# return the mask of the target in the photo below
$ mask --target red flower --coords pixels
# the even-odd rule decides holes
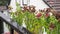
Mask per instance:
[[[43,14],[39,13],[35,16],[38,18],[42,16],[42,15]]]
[[[51,15],[47,13],[46,12],[46,17],[49,17]]]

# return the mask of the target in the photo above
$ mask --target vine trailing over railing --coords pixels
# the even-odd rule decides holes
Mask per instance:
[[[51,14],[53,13],[46,11],[41,11],[35,14],[36,13],[31,11],[31,13],[29,9],[28,10],[26,6],[25,5],[26,10],[25,8],[22,12],[22,9],[21,9],[19,4],[17,2],[16,5],[17,7],[16,12],[11,12],[12,19],[16,21],[21,27],[22,24],[24,19],[24,22],[26,26],[27,29],[34,34],[43,34],[44,30],[45,27],[45,32],[46,30],[47,34],[57,34],[58,32],[58,28],[59,26],[58,23],[59,25],[58,21],[54,15]],[[44,28],[43,29],[43,27],[44,27]]]

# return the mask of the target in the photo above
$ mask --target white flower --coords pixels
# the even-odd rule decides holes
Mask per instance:
[[[49,13],[51,17],[53,15],[50,11]]]

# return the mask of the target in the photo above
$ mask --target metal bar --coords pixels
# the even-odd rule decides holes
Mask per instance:
[[[3,26],[3,22],[0,18],[0,34],[3,34],[4,32]]]
[[[46,4],[52,9],[54,9],[44,0],[43,0],[45,3]]]
[[[10,20],[12,19],[8,16],[7,16],[0,12],[0,16],[2,20],[3,21],[4,21],[12,27],[12,28],[18,32],[20,32],[22,34],[27,34],[25,33],[32,34],[31,32],[30,32],[25,28],[21,26],[19,26],[17,22]]]
[[[14,30],[11,26],[10,29],[10,34],[14,34]]]

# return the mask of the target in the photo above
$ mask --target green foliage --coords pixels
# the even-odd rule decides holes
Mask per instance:
[[[42,27],[44,27],[47,33],[48,34],[57,34],[60,24],[58,26],[58,21],[55,16],[52,15],[46,18],[45,19],[45,14],[41,14],[43,15],[39,18],[36,18],[35,14],[30,12],[27,10],[23,13],[21,9],[19,4],[17,2],[16,5],[17,7],[16,12],[12,12],[11,14],[12,16],[13,21],[14,20],[21,26],[23,22],[23,17],[25,20],[24,21],[26,25],[26,28],[31,32],[34,34],[41,34],[39,33],[41,28],[43,31]],[[49,28],[51,23],[52,23],[56,26],[51,30]]]
[[[22,25],[24,15],[23,14],[20,6],[17,2],[16,5],[17,7],[16,12],[11,12],[12,18],[14,20],[20,25]]]

